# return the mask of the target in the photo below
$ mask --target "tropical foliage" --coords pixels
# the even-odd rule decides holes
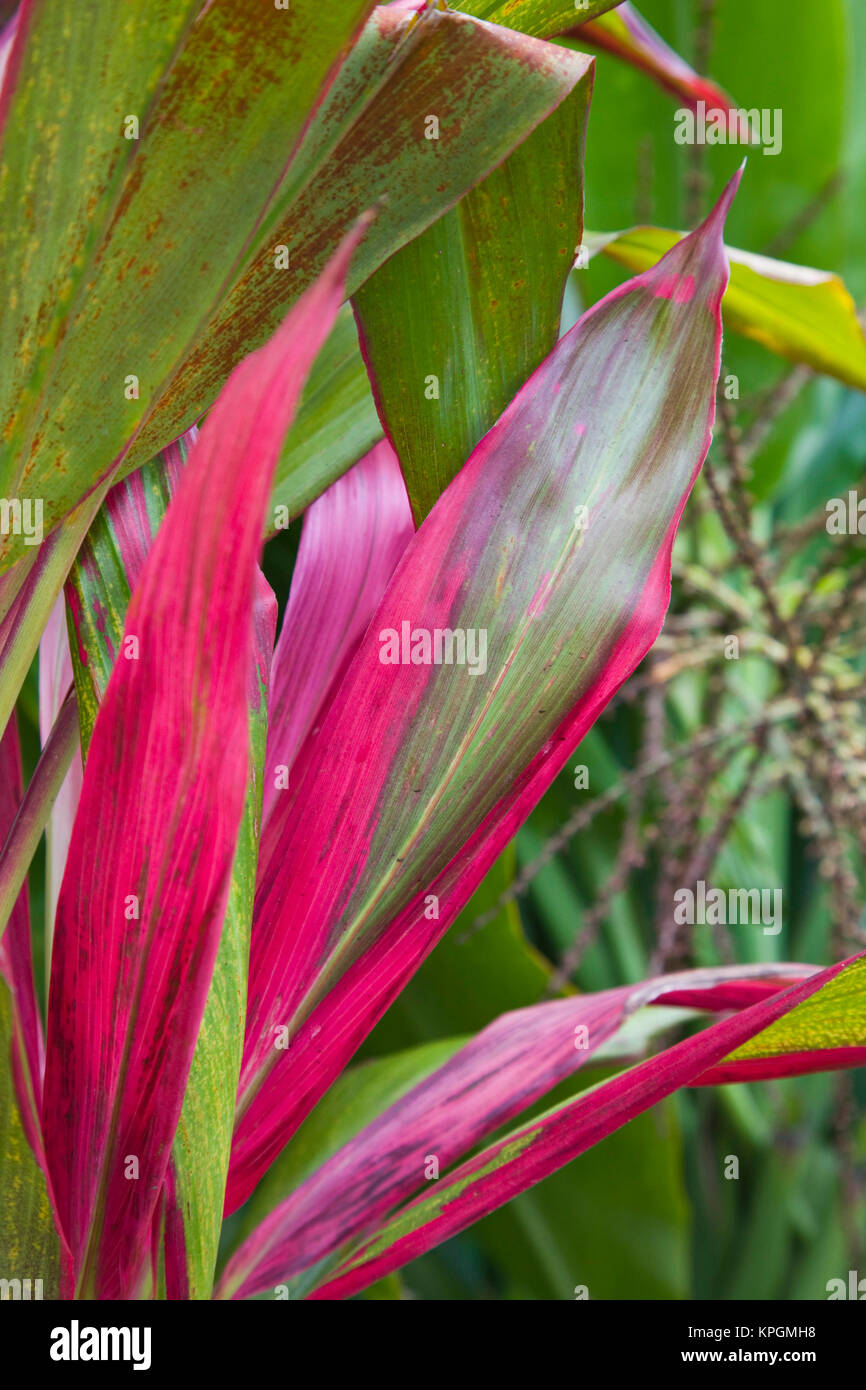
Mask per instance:
[[[783,98],[751,117],[704,69],[734,6],[701,5],[693,68],[628,4],[542,0],[251,5],[234,0],[21,0],[0,33],[0,264],[4,330],[0,369],[0,1277],[62,1299],[445,1297],[823,1296],[824,1278],[847,1270],[866,1211],[851,1113],[866,1052],[866,956],[862,896],[866,825],[859,503],[866,346],[851,291],[864,271],[841,239],[822,256],[787,257],[767,233]],[[835,196],[811,125],[802,142],[807,209],[782,208],[801,242]],[[776,1260],[753,1288],[732,1261],[739,1230],[769,1194],[771,1216],[748,1227]],[[843,66],[842,3],[788,36]],[[712,108],[727,140],[680,142]],[[687,1203],[712,1253],[688,1258]],[[793,1158],[772,1140],[795,1125],[806,1137]],[[606,183],[583,230],[584,188]]]

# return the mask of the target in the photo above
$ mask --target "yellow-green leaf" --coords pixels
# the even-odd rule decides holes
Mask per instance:
[[[866,343],[853,299],[838,275],[726,247],[732,275],[722,303],[726,326],[762,344],[783,357],[836,378],[850,386],[866,391]],[[642,271],[657,262],[681,237],[681,233],[666,229],[642,226],[618,233],[585,233],[584,244],[592,254],[599,251],[632,271]]]
[[[802,1003],[737,1049],[726,1061],[757,1057],[780,1056],[793,1053],[866,1046],[866,959],[862,958],[855,961]]]
[[[0,1300],[23,1297],[29,1280],[31,1298],[57,1299],[58,1295],[60,1249],[43,1175],[25,1136],[15,1096],[10,1063],[10,1050],[13,1028],[10,994],[5,982],[0,979]]]

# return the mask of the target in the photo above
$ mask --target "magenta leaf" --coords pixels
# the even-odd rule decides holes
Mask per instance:
[[[383,439],[357,464],[327,490],[306,512],[286,613],[274,655],[269,710],[269,735],[264,796],[265,816],[289,784],[289,771],[303,742],[315,724],[320,723],[361,640],[396,565],[414,531],[409,503],[398,460],[389,443]]]
[[[248,1026],[227,1210],[239,1204],[449,925],[605,705],[648,650],[660,628],[669,597],[671,545],[685,501],[708,448],[721,340],[719,305],[728,274],[721,232],[737,176],[706,223],[668,257],[594,306],[556,346],[481,443],[410,542],[328,713],[296,761],[296,785],[275,806],[263,838],[250,976]],[[411,634],[418,632],[417,661],[412,660]]]
[[[663,88],[693,111],[702,103],[705,111],[736,112],[736,104],[721,87],[709,78],[700,75],[676,53],[644,19],[632,5],[626,1],[568,32],[583,46],[609,52],[653,78]],[[732,115],[738,137],[747,142],[751,139],[748,121],[741,127],[739,117]]]
[[[345,242],[318,282],[302,297],[269,343],[236,367],[207,420],[129,603],[121,650],[95,722],[57,912],[50,989],[43,1122],[57,1217],[73,1255],[78,1293],[99,1298],[134,1298],[146,1284],[148,1234],[165,1175],[219,941],[248,774],[248,686],[257,559],[274,467],[309,366],[333,322],[360,227]]]
[[[734,1049],[812,999],[835,980],[862,969],[865,954],[816,973],[723,1020],[550,1111],[499,1140],[441,1179],[433,1188],[397,1213],[362,1249],[349,1258],[335,1277],[311,1294],[314,1299],[345,1298],[447,1239],[547,1176],[680,1087],[693,1084]]]
[[[433,1151],[441,1168],[446,1167],[585,1064],[632,1013],[648,1004],[666,1004],[682,989],[699,1009],[737,1008],[778,993],[783,983],[810,973],[809,966],[779,965],[696,970],[596,993],[547,1002],[501,1016],[364,1129],[296,1189],[257,1228],[228,1264],[221,1288],[222,1296],[246,1297],[291,1278],[367,1230],[423,1184],[425,1157]]]

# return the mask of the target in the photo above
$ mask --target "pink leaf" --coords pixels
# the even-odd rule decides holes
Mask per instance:
[[[223,1296],[246,1297],[293,1277],[372,1226],[422,1185],[426,1156],[433,1151],[443,1169],[590,1060],[594,1052],[615,1033],[630,1014],[649,1003],[667,1003],[681,985],[701,1009],[716,1010],[778,993],[784,981],[810,973],[810,967],[779,965],[696,970],[610,990],[535,1005],[501,1016],[357,1135],[296,1189],[258,1226],[228,1264],[221,1288]]]
[[[700,76],[675,52],[627,1],[568,32],[583,46],[609,52],[652,77],[660,86],[693,110],[703,101],[706,110],[736,111],[736,103],[711,79]],[[748,143],[750,137],[748,122],[741,132],[737,121],[737,137]]]
[[[397,458],[388,442],[383,440],[311,505],[305,517],[287,608],[274,656],[264,799],[265,819],[288,782],[288,773],[308,732],[322,720],[414,529],[406,490]]]
[[[309,368],[335,317],[360,227],[345,242],[318,282],[302,297],[269,343],[236,367],[207,420],[129,603],[123,644],[95,723],[58,907],[50,990],[43,1124],[58,1219],[73,1255],[79,1292],[101,1298],[134,1298],[146,1275],[144,1250],[163,1183],[221,932],[235,842],[247,784],[249,669],[254,589],[263,518],[277,457]]]
[[[695,1082],[737,1047],[811,997],[853,963],[849,961],[827,968],[712,1026],[551,1111],[488,1147],[440,1180],[431,1193],[420,1196],[401,1211],[327,1283],[311,1296],[315,1299],[346,1298],[465,1228],[567,1163],[678,1088]]]
[[[728,275],[722,240],[723,219],[739,179],[735,177],[708,221],[653,269],[622,286],[584,315],[524,386],[441,498],[409,544],[322,726],[297,759],[296,787],[276,804],[264,835],[251,966],[247,1035],[227,1210],[241,1201],[443,933],[608,701],[645,654],[659,631],[670,594],[670,550],[682,509],[708,447],[721,340],[719,305]],[[405,662],[404,630],[485,634],[485,663],[475,674],[433,661]],[[383,664],[384,634],[397,633],[401,663]],[[579,513],[592,503],[592,521],[585,530]],[[280,1033],[291,1038],[289,1049],[273,1045]]]

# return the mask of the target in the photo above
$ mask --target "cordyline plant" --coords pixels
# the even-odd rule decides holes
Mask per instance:
[[[27,200],[45,237],[45,208],[75,179],[78,242],[56,241],[56,261],[29,281],[33,242],[9,236],[10,316],[19,352],[4,362],[6,478],[43,500],[50,536],[30,553],[10,531],[3,575],[3,687],[8,715],[41,632],[40,687],[45,751],[22,798],[13,717],[2,740],[5,1278],[45,1277],[54,1297],[199,1299],[283,1296],[346,1298],[487,1214],[679,1088],[820,1071],[862,1063],[863,957],[826,967],[787,965],[693,970],[597,993],[561,997],[496,1019],[470,1042],[443,1043],[395,1059],[386,1085],[364,1098],[301,1170],[291,1168],[295,1135],[464,905],[616,691],[658,636],[668,601],[675,529],[710,443],[728,274],[722,236],[738,174],[701,227],[585,313],[558,342],[546,326],[513,381],[466,382],[493,418],[455,464],[441,447],[426,471],[402,448],[389,373],[382,371],[375,270],[501,163],[514,178],[519,141],[573,92],[584,114],[591,62],[579,54],[433,7],[317,11],[318,46],[292,85],[296,133],[279,139],[260,104],[252,124],[237,112],[237,148],[218,154],[226,129],[200,131],[203,151],[180,140],[218,89],[203,91],[205,59],[231,36],[279,85],[298,61],[298,19],[249,22],[245,7],[218,3],[129,6],[129,23],[106,41],[108,71],[78,99],[91,118],[107,87],[135,71],[151,132],[128,170],[116,150],[100,164],[99,140],[118,145],[94,120],[81,170],[69,176],[56,149],[19,156],[6,140],[0,194]],[[286,612],[275,644],[276,603],[258,567],[304,383],[345,322],[345,296],[360,290],[355,307],[386,438],[326,478],[292,475],[292,516],[307,508]],[[390,120],[420,111],[431,73],[450,92],[481,73],[467,98],[474,112],[421,211],[417,156],[389,145],[377,160],[393,180],[391,198],[373,214],[368,193],[387,190],[371,174],[355,207],[345,188],[348,156],[372,167],[386,75]],[[57,40],[41,3],[25,4],[7,38],[6,133],[22,133],[38,71],[56,75],[57,101],[95,39],[83,26]],[[608,1047],[633,1014],[644,1041],[660,1004],[692,1010],[707,1025],[539,1115],[536,1103],[581,1067],[610,1059]],[[28,864],[53,802],[48,877],[60,875],[52,937],[45,1041],[34,985],[26,891]],[[265,1178],[271,1209],[237,1244],[213,1287],[222,1218],[238,1210]],[[261,182],[238,228],[221,209],[243,185],[250,150]],[[99,392],[125,366],[127,418]],[[69,570],[70,654],[55,597]],[[225,161],[226,187],[195,172],[212,158]],[[177,277],[192,253],[204,262],[181,294]],[[507,123],[518,68],[524,106]]]

